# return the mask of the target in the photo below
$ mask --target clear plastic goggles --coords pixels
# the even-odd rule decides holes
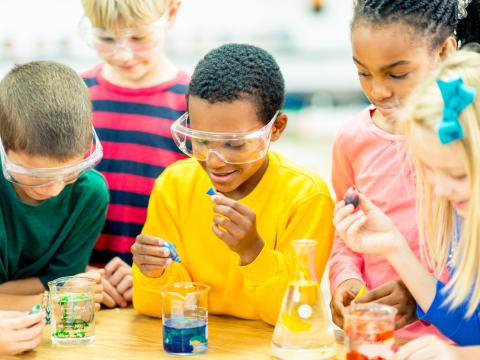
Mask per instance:
[[[113,33],[109,32],[102,28],[98,28],[92,27],[91,23],[86,17],[82,18],[79,27],[81,36],[86,41],[88,45],[96,49],[98,52],[115,54],[117,51],[122,50],[132,53],[147,51],[152,49],[164,43],[165,36],[168,26],[168,11],[165,11],[163,15],[155,22],[147,26],[135,28],[127,28],[121,29]]]
[[[267,153],[270,143],[272,127],[280,111],[277,111],[269,123],[260,129],[249,133],[220,133],[195,130],[190,127],[189,113],[185,113],[171,125],[171,132],[174,140],[179,149],[187,155],[199,161],[207,161],[210,155],[214,154],[227,163],[234,164],[242,164],[254,162],[263,158]]]
[[[72,183],[83,174],[93,168],[99,163],[103,156],[103,150],[97,135],[94,129],[92,129],[92,143],[88,151],[84,154],[84,158],[81,162],[63,167],[53,168],[30,168],[14,163],[9,160],[0,138],[0,156],[2,164],[2,169],[4,177],[10,182],[29,187],[38,187],[45,186],[56,183]]]

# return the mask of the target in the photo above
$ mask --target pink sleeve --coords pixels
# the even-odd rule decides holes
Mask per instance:
[[[341,238],[335,235],[332,251],[329,262],[329,271],[330,289],[332,293],[343,281],[350,279],[357,279],[364,282],[362,274],[363,264],[363,259],[362,255],[351,251],[346,245]],[[348,188],[356,183],[351,163],[344,149],[344,141],[341,136],[337,136],[334,142],[333,148],[332,171],[332,182],[337,201],[343,198],[343,195]]]

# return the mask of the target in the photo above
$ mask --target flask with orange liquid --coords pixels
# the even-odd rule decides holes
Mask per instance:
[[[274,332],[272,342],[272,356],[281,359],[300,359],[304,360],[315,359],[334,359],[336,354],[336,344],[332,325],[328,315],[325,302],[314,269],[314,251],[317,244],[315,240],[296,240],[292,242],[295,261],[295,278],[290,282],[285,294],[281,309]]]

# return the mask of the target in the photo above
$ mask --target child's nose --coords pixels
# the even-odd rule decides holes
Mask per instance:
[[[441,180],[437,179],[435,181],[434,191],[436,196],[440,198],[447,198],[452,194],[452,190],[451,187],[443,183]]]
[[[384,84],[383,83],[378,81],[374,81],[373,83],[372,81],[372,91],[371,89],[373,99],[378,102],[381,101],[385,100],[391,97],[392,93],[390,89]]]
[[[214,150],[209,149],[207,155],[206,166],[212,169],[217,169],[223,167],[225,164],[225,162],[219,154]]]
[[[134,55],[132,50],[129,47],[122,44],[117,47],[114,51],[114,57],[116,61],[122,62],[126,62],[132,59]]]

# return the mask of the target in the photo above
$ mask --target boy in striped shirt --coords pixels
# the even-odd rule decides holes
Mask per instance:
[[[173,23],[180,4],[178,0],[82,0],[85,16],[82,28],[85,39],[105,62],[82,75],[89,89],[94,111],[93,116],[94,125],[104,148],[104,158],[97,168],[106,178],[110,193],[110,202],[105,226],[93,252],[90,263],[96,267],[105,267],[106,273],[104,284],[105,291],[104,304],[109,307],[125,306],[132,300],[131,247],[145,222],[149,196],[155,180],[168,165],[183,157],[171,138],[170,124],[186,110],[185,92],[190,78],[169,60],[164,51],[164,47],[167,30]]]

